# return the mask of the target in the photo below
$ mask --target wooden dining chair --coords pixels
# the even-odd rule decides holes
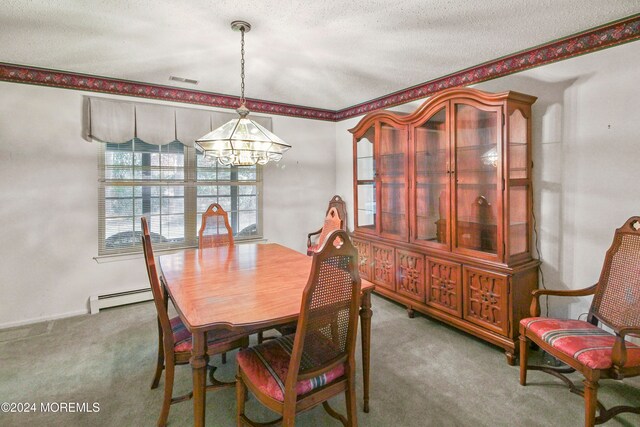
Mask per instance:
[[[623,412],[640,413],[640,407],[618,406],[607,409],[597,400],[598,382],[602,379],[622,380],[626,378],[640,375],[640,347],[627,341],[627,337],[640,335],[640,217],[632,217],[620,228],[616,230],[612,244],[607,252],[603,268],[598,283],[586,289],[561,291],[540,289],[534,291],[530,314],[534,317],[522,319],[520,323],[520,384],[526,385],[528,370],[540,370],[556,376],[568,385],[570,391],[584,397],[585,405],[585,427],[591,427],[595,424],[600,424]],[[543,295],[572,297],[594,295],[586,321],[557,319],[540,317],[539,297]],[[568,366],[559,368],[528,365],[528,355],[530,340]],[[584,376],[583,389],[577,387],[564,374],[578,371]],[[598,324],[608,327],[612,333],[600,328]]]
[[[355,364],[354,359],[361,286],[357,265],[357,252],[345,231],[337,230],[330,234],[321,249],[314,255],[310,275],[303,293],[296,334],[280,337],[239,352],[237,356],[238,367],[237,382],[237,425],[259,425],[245,416],[245,403],[247,387],[263,405],[280,414],[283,426],[293,426],[296,414],[311,408],[321,403],[329,415],[339,420],[346,426],[357,426],[357,417],[355,391]],[[345,391],[347,411],[346,419],[329,406],[327,399]]]
[[[229,222],[228,214],[219,203],[212,203],[202,215],[201,224],[199,231],[199,249],[224,246],[234,246],[233,230]],[[223,365],[227,362],[226,353],[222,353],[221,357]]]
[[[199,249],[222,246],[234,246],[233,230],[230,225],[228,215],[219,203],[212,203],[202,215],[201,225],[199,231]]]
[[[175,366],[188,364],[191,356],[192,342],[190,333],[179,317],[169,318],[167,309],[169,299],[164,285],[159,278],[155,262],[149,229],[146,218],[142,216],[141,220],[142,230],[142,243],[148,276],[157,312],[158,332],[159,343],[156,369],[151,386],[152,389],[158,388],[163,369],[165,373],[164,396],[161,412],[157,424],[162,427],[166,425],[171,404],[189,400],[192,396],[192,392],[179,397],[172,398]],[[208,357],[238,348],[247,348],[249,343],[248,337],[235,334],[225,331],[216,331],[207,333]],[[214,377],[215,367],[209,367],[209,378],[211,383],[206,390],[220,389],[233,386],[235,382],[219,382]]]
[[[330,201],[325,216],[325,220],[322,228],[314,232],[308,234],[307,245],[307,255],[312,256],[322,245],[327,236],[333,231],[338,229],[347,230],[346,209],[346,205],[343,199],[338,195],[334,195]],[[314,244],[312,241],[312,237],[317,235],[318,237]]]

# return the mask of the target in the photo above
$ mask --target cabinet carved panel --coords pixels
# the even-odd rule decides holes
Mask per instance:
[[[434,307],[448,312],[462,318],[462,311],[461,272],[461,266],[458,264],[432,259],[428,259],[428,266],[427,275],[428,277],[427,304]]]
[[[464,315],[465,319],[489,329],[504,334],[508,333],[508,277],[470,268],[465,268],[464,275]]]
[[[395,291],[394,281],[395,283],[394,248],[372,244],[373,260],[372,279],[375,283]]]
[[[424,302],[425,293],[424,256],[420,254],[401,250],[396,250],[396,291],[413,299]]]
[[[368,279],[370,276],[370,266],[372,262],[371,257],[370,246],[369,242],[364,241],[355,239],[352,239],[352,242],[358,251],[358,267],[359,273],[361,278]]]

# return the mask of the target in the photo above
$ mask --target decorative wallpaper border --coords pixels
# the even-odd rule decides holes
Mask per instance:
[[[337,111],[268,101],[247,99],[248,108],[253,112],[329,121],[340,121],[376,110],[394,106],[429,96],[448,88],[465,86],[501,77],[531,68],[566,59],[640,39],[640,13],[618,21],[494,60],[439,78]],[[14,64],[0,63],[0,81],[30,84],[139,97],[233,109],[239,107],[239,97],[159,85],[40,68]]]
[[[87,91],[139,97],[233,109],[240,107],[239,97],[159,85],[60,71],[13,64],[0,63],[0,81],[6,81]],[[281,115],[330,121],[334,120],[335,111],[260,100],[247,99],[247,107],[253,112]]]
[[[337,111],[334,117],[334,121],[339,121],[380,109],[388,108],[414,100],[426,97],[448,88],[470,85],[504,76],[550,63],[559,61],[639,39],[640,35],[640,13],[618,21],[561,39],[500,58],[436,79],[369,101]]]

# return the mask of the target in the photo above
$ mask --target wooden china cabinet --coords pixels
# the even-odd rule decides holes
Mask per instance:
[[[404,115],[382,110],[367,114],[352,131],[354,138],[354,180],[355,224],[353,241],[360,254],[360,275],[377,284],[376,292],[407,306],[410,317],[417,310],[504,348],[510,365],[515,362],[519,319],[528,316],[531,291],[538,287],[537,262],[530,253],[532,198],[531,175],[531,107],[536,97],[513,92],[492,94],[469,88],[457,88],[442,92],[428,100],[412,114]]]

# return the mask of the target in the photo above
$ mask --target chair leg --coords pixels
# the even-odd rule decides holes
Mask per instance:
[[[296,408],[295,401],[291,402],[285,402],[283,406],[282,421],[282,427],[295,427],[295,418],[296,414],[295,410]]]
[[[527,376],[528,356],[529,345],[529,341],[526,337],[525,334],[521,333],[519,338],[520,342],[520,384],[524,386],[526,385]]]
[[[258,344],[261,344],[264,340],[264,338],[263,331],[259,331],[261,332],[258,332],[257,336]]]
[[[352,377],[349,381],[345,393],[346,406],[347,416],[347,425],[350,427],[357,427],[357,409],[356,405],[355,382],[355,378]]]
[[[595,423],[597,404],[597,396],[598,382],[586,379],[583,381],[584,387],[585,413],[585,427],[593,427]]]
[[[175,368],[174,360],[172,356],[166,361],[165,368],[165,376],[164,397],[161,411],[160,416],[157,423],[158,427],[162,427],[166,426],[172,398],[173,387]]]
[[[154,376],[151,386],[151,389],[154,389],[158,387],[164,365],[164,350],[162,330],[158,319],[158,330],[159,334],[158,350],[156,370]]]
[[[238,427],[242,427],[244,425],[243,420],[245,404],[246,399],[247,391],[246,387],[241,377],[240,372],[238,367],[238,372],[236,378],[236,394],[237,416],[236,418]]]
[[[227,353],[225,352],[221,354],[221,358],[222,364],[226,364],[227,362]]]

